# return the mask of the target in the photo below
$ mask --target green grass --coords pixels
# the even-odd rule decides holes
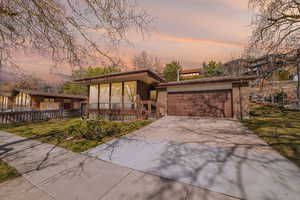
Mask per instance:
[[[82,152],[94,147],[98,145],[129,133],[142,127],[152,122],[151,120],[139,120],[131,122],[105,122],[98,123],[94,126],[86,126],[90,123],[77,118],[72,119],[54,120],[49,121],[28,123],[15,124],[7,125],[0,127],[0,130],[16,134],[23,137],[35,139],[44,142],[56,145],[70,150],[74,152]],[[94,135],[101,135],[101,137],[94,137]],[[110,131],[108,135],[105,131]],[[89,130],[88,134],[84,133]],[[98,132],[100,128],[102,132]],[[97,122],[97,119],[92,121]]]
[[[250,107],[251,113],[250,111],[251,118],[247,120],[243,120],[242,123],[259,136],[263,139],[271,146],[281,154],[293,162],[300,167],[300,112],[294,111],[289,111],[283,108],[275,106],[264,106],[255,104]]]
[[[20,176],[20,175],[17,171],[17,170],[10,166],[5,162],[1,160],[0,161],[0,183],[2,183],[8,180],[10,180],[16,177]]]

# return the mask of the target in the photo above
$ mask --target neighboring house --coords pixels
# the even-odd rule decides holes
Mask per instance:
[[[62,94],[47,92],[33,90],[17,89],[12,89],[8,90],[0,90],[0,111],[19,111],[42,110],[62,110],[81,109],[81,104],[85,102],[87,98],[83,96],[75,95]]]
[[[203,70],[200,68],[196,68],[194,69],[181,70],[180,73],[180,78],[182,79],[186,79],[201,78],[199,77],[203,74]]]
[[[74,81],[89,86],[89,97],[88,112],[91,117],[101,116],[113,120],[130,120],[139,118],[156,117],[163,115],[174,115],[225,118],[246,118],[248,115],[248,82],[256,78],[255,76],[233,77],[226,77],[208,78],[166,83],[163,79],[150,70],[135,71],[116,73],[89,78],[79,79]]]
[[[256,69],[252,68],[249,68],[251,60],[252,59],[237,59],[224,63],[223,67],[224,71],[224,74],[228,76],[234,76],[251,75],[256,75]]]
[[[297,85],[298,85],[297,81],[289,80],[287,81],[266,81],[266,83],[264,83],[262,87],[256,86],[251,87],[249,91],[250,93],[250,99],[255,102],[263,102],[278,103],[276,97],[279,94],[283,94],[282,104],[283,103],[291,103],[297,100]]]

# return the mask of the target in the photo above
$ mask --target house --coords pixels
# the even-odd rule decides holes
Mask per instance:
[[[148,114],[150,115],[154,114],[158,114],[158,107],[156,103],[157,97],[157,86],[161,83],[166,81],[150,70],[139,70],[133,71],[116,73],[89,78],[76,79],[75,82],[87,85],[89,86],[89,97],[88,108],[89,116],[92,117],[100,116],[106,118],[114,120],[132,120],[140,118],[147,113],[144,112],[151,110]]]
[[[230,76],[234,76],[249,75],[256,75],[256,69],[252,68],[249,68],[251,60],[252,59],[237,59],[224,63],[223,67],[224,71],[224,74]]]
[[[248,85],[249,81],[254,80],[256,76],[226,77],[207,78],[165,83],[165,80],[153,72],[147,69],[142,70],[116,73],[89,78],[77,79],[74,81],[89,86],[88,112],[90,117],[95,117],[99,116],[114,120],[131,120],[139,118],[159,117],[163,115],[198,116],[205,117],[228,118],[246,118],[248,115]]]
[[[0,89],[0,111],[19,111],[42,110],[62,110],[81,109],[81,104],[86,101],[87,97],[78,95],[61,94],[49,92],[38,91],[34,90],[18,89]]]
[[[200,68],[196,68],[194,69],[181,70],[180,73],[180,78],[183,79],[187,79],[200,78],[200,77],[203,73],[202,69]]]

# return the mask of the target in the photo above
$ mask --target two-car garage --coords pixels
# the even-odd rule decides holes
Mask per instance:
[[[248,114],[248,84],[249,80],[253,80],[253,77],[216,77],[218,78],[199,79],[195,80],[172,82],[160,84],[160,91],[163,87],[165,90],[165,100],[166,114],[170,115],[183,116],[213,117],[216,118],[245,118]]]
[[[226,90],[200,91],[184,92],[169,92],[167,98],[168,115],[187,116],[191,116],[212,117],[225,118],[229,118],[233,117],[232,98],[232,92],[231,88]]]

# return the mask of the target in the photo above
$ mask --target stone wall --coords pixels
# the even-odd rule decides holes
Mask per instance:
[[[251,97],[256,96],[260,97],[261,98],[267,98],[274,95],[277,91],[278,92],[282,91],[287,94],[287,98],[284,100],[288,103],[295,101],[297,98],[297,82],[295,81],[278,81],[274,82],[269,82],[265,84],[262,86],[255,86],[250,88],[249,91]]]

